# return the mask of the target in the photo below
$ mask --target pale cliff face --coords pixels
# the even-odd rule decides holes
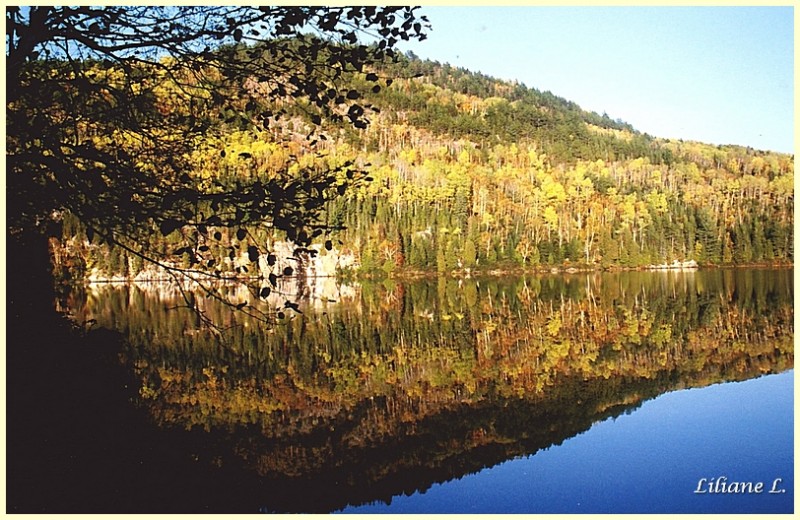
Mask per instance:
[[[245,275],[237,275],[235,268],[243,266],[249,266],[250,262],[246,251],[233,259],[226,258],[222,261],[224,266],[223,275],[231,277],[260,277],[267,278],[270,273],[281,274],[287,266],[292,269],[292,277],[319,278],[335,277],[339,271],[357,269],[359,265],[355,255],[348,251],[340,251],[335,248],[329,251],[320,244],[310,246],[319,252],[316,256],[294,254],[295,245],[282,241],[273,243],[271,254],[275,254],[276,260],[273,266],[269,266],[266,253],[260,256],[258,262],[258,271]],[[130,269],[127,276],[120,273],[109,273],[95,266],[88,267],[83,280],[91,283],[135,281],[141,283],[174,280],[162,267],[144,263],[143,268],[136,270]],[[77,246],[71,240],[64,243],[54,242],[52,246],[54,258],[58,259],[79,253],[75,250]]]

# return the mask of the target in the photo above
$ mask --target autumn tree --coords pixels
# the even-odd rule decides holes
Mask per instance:
[[[344,81],[348,75],[361,74],[371,90],[379,90],[384,80],[369,65],[395,58],[393,47],[399,40],[424,39],[428,23],[410,7],[194,7],[65,7],[8,7],[6,11],[7,145],[7,206],[10,268],[18,272],[19,288],[47,296],[46,239],[68,212],[85,224],[89,237],[117,245],[130,254],[160,265],[175,275],[218,274],[213,244],[226,228],[238,237],[252,263],[269,254],[267,245],[252,240],[253,230],[267,227],[284,233],[302,250],[327,230],[319,218],[323,205],[359,179],[359,169],[349,162],[327,170],[292,169],[265,176],[245,153],[235,159],[252,172],[246,181],[200,182],[189,174],[192,151],[232,128],[266,129],[293,110],[303,110],[313,124],[307,136],[307,147],[326,137],[319,127],[324,121],[366,128],[371,107],[361,101],[364,94]],[[188,269],[165,264],[163,253],[147,249],[142,233],[176,234],[175,249],[189,259]]]

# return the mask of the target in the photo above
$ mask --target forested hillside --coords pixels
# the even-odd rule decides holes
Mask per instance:
[[[793,156],[741,147],[664,140],[640,133],[622,121],[584,111],[575,104],[547,92],[407,55],[400,61],[350,76],[349,100],[358,99],[343,118],[324,118],[309,104],[265,94],[263,103],[281,117],[252,123],[253,106],[237,103],[237,92],[212,93],[208,99],[208,114],[223,115],[223,129],[197,145],[189,158],[193,171],[186,173],[197,183],[235,183],[285,171],[296,176],[298,188],[309,179],[309,172],[334,171],[343,178],[350,162],[367,173],[366,180],[332,198],[320,216],[334,234],[316,237],[315,247],[324,255],[348,255],[346,270],[377,275],[414,271],[443,272],[506,269],[637,267],[692,260],[704,266],[793,262]],[[248,240],[275,243],[287,239],[270,228],[238,233],[210,227],[195,249],[175,247],[183,230],[163,226],[131,239],[173,257],[174,265],[196,265],[244,275]],[[56,250],[60,277],[133,277],[146,266],[142,259],[123,248],[91,241],[82,222],[65,214],[63,247]],[[164,113],[182,110],[187,79],[165,78],[155,91]],[[252,93],[266,86],[255,77],[240,87]],[[92,64],[99,74],[114,74],[110,65]],[[369,126],[343,124],[346,119],[356,122],[366,114]],[[129,153],[136,153],[136,141],[131,140]]]

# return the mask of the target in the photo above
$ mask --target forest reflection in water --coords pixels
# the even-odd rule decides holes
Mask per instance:
[[[645,401],[671,390],[748,379],[793,368],[793,283],[791,270],[715,270],[692,272],[634,272],[498,278],[368,282],[347,286],[331,285],[323,295],[301,302],[301,312],[271,329],[198,296],[198,305],[214,320],[229,327],[222,343],[199,323],[177,290],[161,285],[94,285],[71,293],[65,303],[74,320],[123,331],[129,342],[122,361],[135,369],[140,387],[138,403],[162,429],[192,429],[209,438],[201,459],[211,466],[246,468],[264,491],[259,500],[265,510],[322,512],[410,493],[558,444],[590,428],[595,422],[634,410]],[[264,308],[284,301],[261,301]]]

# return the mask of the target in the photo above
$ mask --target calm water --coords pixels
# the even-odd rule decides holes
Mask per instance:
[[[603,421],[559,446],[548,448],[532,456],[524,456],[408,496],[394,497],[390,504],[378,503],[343,509],[347,513],[658,513],[690,513],[793,512],[793,436],[791,420],[793,409],[793,370],[740,383],[731,383],[669,393],[645,404],[634,413]],[[694,493],[701,478],[717,478],[722,476],[732,481],[764,482],[764,493],[751,495]]]
[[[289,300],[302,303],[274,328],[208,300],[163,286],[95,286],[71,292],[62,303],[76,320],[122,331],[130,340],[120,360],[136,373],[137,407],[166,436],[188,431],[193,440],[186,457],[198,476],[240,500],[232,509],[271,512],[578,512],[793,512],[793,282],[790,270],[754,270],[599,274],[498,279],[395,281],[338,286],[329,280],[311,287],[285,287],[286,295],[258,302],[240,286],[223,289],[237,301],[248,301],[252,310],[265,313]],[[765,483],[761,494],[694,493],[702,478]],[[226,329],[219,335],[206,330],[188,302]],[[202,495],[186,511],[202,510]],[[768,493],[777,479],[779,493]]]

